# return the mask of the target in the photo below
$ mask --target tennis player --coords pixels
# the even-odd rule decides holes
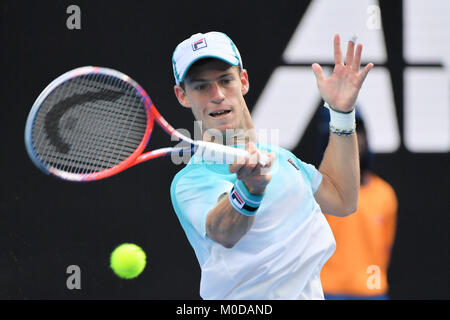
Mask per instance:
[[[320,65],[312,65],[320,93],[330,113],[330,140],[319,169],[302,161],[289,151],[277,146],[259,143],[254,133],[254,125],[244,98],[249,89],[249,79],[237,47],[227,35],[219,32],[210,32],[205,34],[198,33],[180,43],[174,51],[172,60],[175,80],[174,92],[181,105],[192,110],[195,119],[202,122],[203,139],[246,149],[252,156],[247,159],[239,159],[230,165],[207,163],[194,155],[186,166],[175,175],[171,188],[171,198],[175,211],[200,264],[201,270],[200,296],[205,299],[324,299],[320,278],[321,268],[335,251],[335,240],[323,213],[339,216],[349,215],[356,210],[360,183],[357,140],[355,130],[355,103],[363,81],[374,64],[369,64],[360,71],[362,45],[349,40],[345,64],[341,51],[339,34],[334,37],[334,51],[335,67],[332,75],[326,78]],[[271,159],[264,167],[257,162],[262,152]],[[217,138],[217,132],[222,132],[222,140]]]

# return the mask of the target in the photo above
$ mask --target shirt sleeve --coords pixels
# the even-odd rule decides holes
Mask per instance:
[[[206,219],[209,212],[217,203],[219,198],[223,193],[227,193],[231,191],[233,184],[229,181],[220,177],[220,175],[212,174],[202,174],[202,169],[196,169],[188,172],[182,175],[175,176],[171,186],[171,198],[176,213],[188,237],[194,232],[204,238],[206,237]]]
[[[310,183],[313,193],[315,193],[319,187],[322,181],[322,174],[318,171],[314,165],[309,164],[302,161],[296,157],[297,163],[298,165],[306,176],[308,182]]]

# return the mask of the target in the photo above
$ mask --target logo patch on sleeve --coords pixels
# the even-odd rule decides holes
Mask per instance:
[[[296,165],[292,159],[289,159],[288,162],[298,170],[300,170],[298,166]]]

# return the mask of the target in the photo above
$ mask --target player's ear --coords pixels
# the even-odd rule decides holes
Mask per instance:
[[[246,95],[248,93],[249,89],[249,80],[247,70],[243,69],[240,72],[240,80],[242,85],[241,88],[242,95]]]
[[[174,92],[178,100],[181,105],[187,108],[190,108],[191,106],[189,100],[185,91],[180,85],[175,85],[174,88]]]

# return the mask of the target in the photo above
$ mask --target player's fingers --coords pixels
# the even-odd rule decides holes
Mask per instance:
[[[235,173],[239,171],[246,163],[247,159],[247,157],[238,157],[236,161],[237,162],[235,162],[229,166],[229,172],[231,173]]]
[[[251,141],[247,143],[245,149],[251,154],[255,153],[257,151],[257,147],[255,143]]]
[[[360,78],[360,85],[361,83],[361,86],[364,81],[366,77],[369,72],[374,66],[374,64],[372,63],[368,63],[370,64],[367,64],[361,72],[359,76]]]
[[[229,171],[232,173],[237,173],[242,167],[246,165],[249,159],[249,157],[248,156],[244,156],[242,157],[238,157],[234,163],[229,166]],[[250,142],[246,144],[245,149],[250,155],[256,152],[256,145],[252,142]]]
[[[270,168],[273,164],[274,163],[276,158],[276,154],[273,152],[272,152],[268,154],[270,160],[268,164],[269,165],[264,166],[267,168]]]
[[[346,57],[345,64],[348,66],[352,66],[353,59],[354,57],[354,53],[355,43],[352,38],[351,40],[348,41]]]
[[[362,44],[358,44],[356,48],[355,56],[353,61],[352,68],[354,70],[357,72],[359,72],[360,67],[361,63],[361,58],[363,45]]]
[[[259,155],[256,144],[253,142],[248,142],[246,145],[246,150],[249,152],[250,156],[248,159],[247,163],[256,165],[258,163],[259,159],[258,155]]]
[[[264,150],[260,152],[268,159],[267,163],[263,166],[262,164],[261,167],[262,168],[270,168],[272,165],[275,158],[275,153],[273,152],[270,153]]]
[[[260,163],[257,167],[256,165],[255,169],[248,175],[255,178],[257,179],[255,180],[266,181],[270,181],[270,176],[271,175],[267,176],[270,172],[273,164],[276,158],[276,154],[273,152],[269,153],[266,151],[261,151],[261,153],[265,155],[268,159],[268,162],[263,167]]]
[[[322,68],[318,63],[314,63],[313,65],[312,63],[312,69],[316,78],[317,81],[319,82],[324,80],[325,78],[324,73]]]
[[[271,171],[271,168],[275,160],[276,156],[274,152],[269,153],[265,151],[264,152],[266,156],[267,156],[269,160],[265,166],[261,167],[260,171],[260,175],[265,176],[265,179],[269,179],[266,181],[270,181],[271,176],[269,175]]]
[[[250,176],[255,175],[256,169],[259,166],[258,161],[258,153],[255,152],[248,158],[246,162],[237,172],[237,178],[242,180]]]
[[[335,65],[342,64],[343,62],[342,53],[340,45],[340,38],[339,34],[336,34],[334,38],[334,57]]]

